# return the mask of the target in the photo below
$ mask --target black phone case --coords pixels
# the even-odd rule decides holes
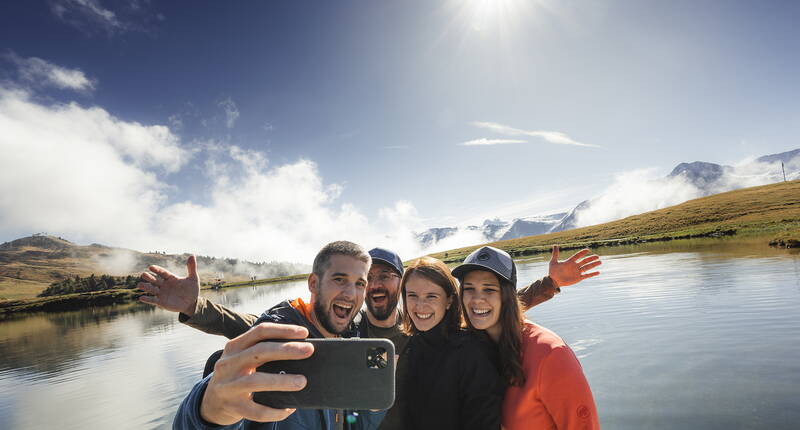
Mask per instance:
[[[338,338],[334,339],[308,339],[304,341],[314,343],[315,353],[305,360],[289,360],[268,362],[258,367],[257,371],[272,373],[303,374],[307,379],[307,385],[303,390],[295,392],[267,391],[253,393],[253,400],[261,404],[276,408],[328,409],[388,409],[394,403],[395,385],[395,356],[393,343],[387,339]],[[370,364],[367,355],[379,349],[385,350],[385,361],[374,360]]]

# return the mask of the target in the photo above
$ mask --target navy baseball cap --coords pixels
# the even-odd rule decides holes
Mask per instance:
[[[382,248],[374,248],[368,252],[373,261],[373,263],[377,262],[386,264],[390,266],[396,270],[401,277],[404,271],[402,261],[399,256],[395,253],[389,250]]]
[[[512,258],[507,252],[490,246],[484,246],[474,251],[464,260],[462,264],[456,267],[452,271],[452,275],[462,281],[467,272],[474,270],[487,270],[493,272],[502,280],[506,280],[516,287],[517,279],[516,268]]]

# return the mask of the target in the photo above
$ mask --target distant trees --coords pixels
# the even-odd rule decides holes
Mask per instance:
[[[76,275],[74,278],[69,278],[62,281],[53,283],[41,293],[37,296],[42,297],[77,293],[106,290],[111,289],[133,289],[139,281],[139,277],[129,275],[123,277],[119,277],[107,275],[96,276],[93,274],[88,277],[81,277]]]

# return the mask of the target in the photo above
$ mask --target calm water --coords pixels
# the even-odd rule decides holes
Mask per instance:
[[[800,427],[800,254],[767,248],[758,242],[740,243],[722,240],[673,243],[603,250],[602,276],[566,289],[561,295],[529,312],[528,317],[560,334],[578,354],[593,390],[604,429],[679,428],[712,429],[751,428],[795,429]],[[79,428],[169,428],[178,403],[200,377],[206,357],[224,344],[224,339],[203,334],[177,323],[174,315],[138,305],[29,317],[0,324],[0,429]],[[207,293],[214,300],[238,310],[257,313],[285,298],[308,295],[304,282]],[[546,272],[546,261],[537,259],[520,262],[520,280],[538,278]]]

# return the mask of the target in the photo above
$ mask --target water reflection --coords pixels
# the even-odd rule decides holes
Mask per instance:
[[[553,300],[529,311],[527,316],[561,335],[576,351],[592,386],[605,428],[715,428],[742,427],[794,428],[800,416],[795,404],[800,390],[800,320],[795,317],[800,300],[800,255],[751,243],[738,244],[722,239],[712,246],[706,240],[699,244],[666,243],[603,249],[602,276],[566,289]],[[137,304],[58,314],[43,314],[0,323],[0,428],[169,428],[178,403],[200,376],[206,357],[225,343],[223,338],[205,335],[178,323],[174,315],[142,305]],[[203,292],[207,296],[234,309],[257,314],[285,298],[309,295],[304,281],[255,287]],[[547,270],[547,256],[537,256],[518,265],[521,283],[541,277]]]

